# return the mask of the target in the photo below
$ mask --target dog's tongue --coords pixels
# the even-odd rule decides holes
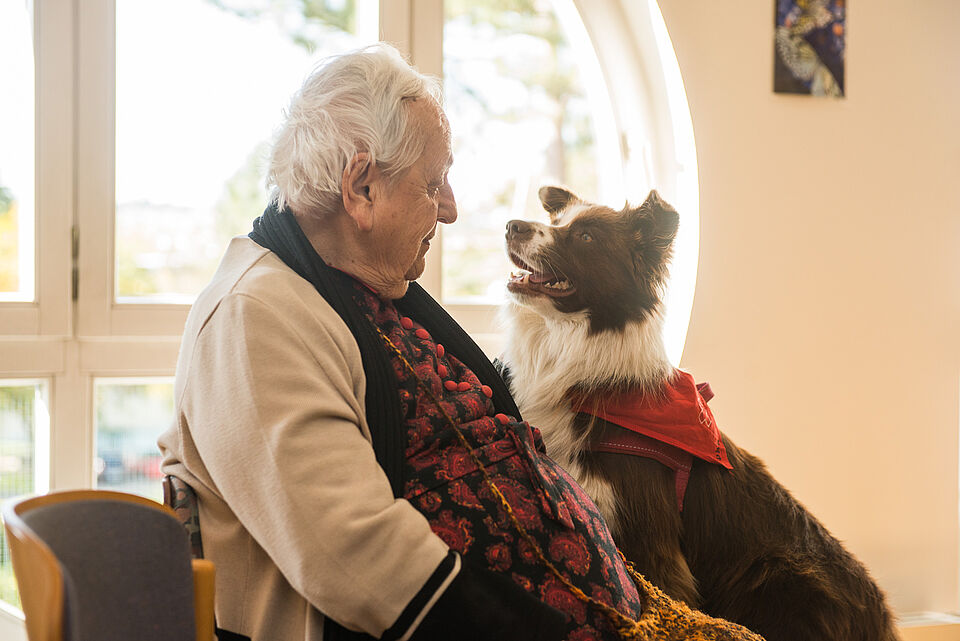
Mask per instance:
[[[530,282],[539,284],[551,280],[551,278],[543,274],[535,273],[531,273],[529,277]]]

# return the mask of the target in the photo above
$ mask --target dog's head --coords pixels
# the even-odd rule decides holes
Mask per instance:
[[[516,302],[545,316],[584,313],[589,317],[591,333],[621,328],[630,320],[641,320],[659,308],[679,219],[677,212],[653,190],[640,207],[627,206],[620,211],[584,202],[565,188],[541,187],[539,194],[542,205],[549,215],[551,224],[514,220],[507,223],[506,246],[511,261],[523,271],[513,275],[508,283],[508,290]]]

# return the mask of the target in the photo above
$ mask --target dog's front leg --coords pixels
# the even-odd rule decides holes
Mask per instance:
[[[590,453],[584,459],[585,487],[597,503],[619,548],[639,572],[673,598],[684,601],[694,609],[701,603],[695,579],[682,552],[682,520],[678,510],[673,471],[656,461],[622,454],[604,453]]]

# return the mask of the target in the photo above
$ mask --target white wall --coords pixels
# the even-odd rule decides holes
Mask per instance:
[[[697,288],[683,365],[718,393],[711,404],[722,428],[743,446],[764,458],[775,475],[869,566],[899,612],[958,609],[958,410],[960,399],[960,9],[957,0],[904,3],[891,0],[855,0],[849,4],[845,100],[831,100],[772,93],[774,0],[746,3],[705,0],[659,0],[684,79],[696,137],[700,180],[700,259]]]

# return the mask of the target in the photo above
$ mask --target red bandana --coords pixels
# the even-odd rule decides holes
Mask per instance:
[[[605,398],[599,403],[589,397],[573,401],[573,406],[576,411],[590,414],[626,429],[676,447],[706,461],[732,469],[730,464],[715,420],[704,396],[713,397],[706,384],[698,386],[690,374],[677,370],[673,379],[664,385],[660,393],[656,395],[629,394]]]

